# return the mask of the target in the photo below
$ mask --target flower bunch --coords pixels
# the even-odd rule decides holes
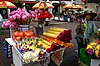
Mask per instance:
[[[100,40],[95,41],[97,42],[92,42],[88,45],[87,45],[86,49],[86,53],[91,56],[96,56],[96,58],[100,58]]]
[[[28,12],[25,8],[20,9],[22,8],[18,8],[18,9],[11,12],[9,18],[9,20],[8,21],[3,23],[2,26],[3,27],[7,28],[8,27],[12,28],[10,29],[18,28],[18,25],[25,25],[30,24],[31,20],[32,22],[31,14],[29,13]],[[16,27],[16,25],[17,25],[17,26]]]
[[[12,22],[9,20],[5,22],[3,22],[2,27],[4,28],[8,28],[15,29],[19,27],[19,25],[14,21]]]
[[[72,35],[71,34],[72,30],[65,30],[57,36],[57,39],[62,41],[70,43],[70,40],[72,40]]]
[[[49,18],[49,20],[52,16],[52,14],[51,13],[46,11],[47,10],[42,10],[38,16],[39,19],[44,19]]]
[[[37,10],[31,11],[31,15],[35,22],[38,22],[38,16],[39,10],[35,9]]]
[[[46,11],[47,10],[40,10],[36,9],[38,10],[31,11],[32,15],[32,18],[34,18],[34,21],[39,22],[41,25],[47,17],[49,20],[52,16],[52,14],[51,13]]]
[[[25,8],[20,9],[22,8],[18,8],[16,11],[12,11],[10,14],[9,19],[11,21],[16,21],[18,24],[23,25],[24,24],[25,25],[30,23],[31,16],[30,18],[31,15],[30,12],[29,14]]]

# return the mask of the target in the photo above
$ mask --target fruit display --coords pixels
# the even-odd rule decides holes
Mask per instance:
[[[70,40],[72,40],[71,31],[72,30],[62,28],[54,27],[52,28],[51,28],[47,31],[49,32],[44,32],[43,35],[46,36],[58,39],[59,40],[70,43]]]
[[[19,40],[23,38],[29,39],[27,38],[32,38],[37,35],[35,33],[34,34],[32,30],[28,30],[24,32],[22,31],[16,31],[13,33],[14,37],[13,38],[18,41]]]
[[[97,58],[100,58],[100,40],[96,40],[98,41],[92,42],[88,45],[87,45],[86,49],[86,53],[91,56],[95,55]]]

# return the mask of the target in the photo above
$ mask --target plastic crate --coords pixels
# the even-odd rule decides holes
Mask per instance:
[[[85,48],[81,48],[80,51],[80,61],[85,64],[89,66],[90,66],[91,61],[91,57],[86,54],[86,49]]]

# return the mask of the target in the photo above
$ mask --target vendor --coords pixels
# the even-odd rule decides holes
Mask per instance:
[[[76,31],[77,35],[76,36],[76,40],[78,44],[78,51],[79,53],[81,48],[85,48],[90,41],[91,43],[90,39],[91,41],[91,38],[95,38],[95,36],[97,32],[97,28],[94,23],[94,22],[90,20],[91,16],[88,12],[87,14],[83,15],[85,16],[85,20],[83,24],[83,22],[79,22],[81,23],[77,26]]]

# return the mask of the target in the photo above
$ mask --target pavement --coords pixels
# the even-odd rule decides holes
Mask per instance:
[[[61,64],[61,66],[78,66],[77,62],[78,63],[77,59],[78,61],[77,55],[78,54],[74,51],[77,50],[77,44],[75,38],[76,34],[75,29],[78,23],[76,22],[69,22],[71,23],[65,22],[59,22],[53,21],[51,22],[50,22],[49,26],[45,26],[44,29],[44,31],[47,31],[49,28],[54,27],[58,27],[70,29],[72,30],[72,36],[73,40],[72,38],[71,43],[74,44],[74,47],[70,49],[65,49],[64,55],[63,56],[64,60]],[[10,66],[12,63],[12,58],[8,58],[10,59],[4,57],[3,44],[3,40],[4,42],[5,38],[11,37],[10,36],[9,30],[3,30],[3,34],[0,34],[0,59],[1,57],[0,62],[0,66]],[[56,66],[54,62],[52,60],[49,65],[50,66]],[[100,23],[99,22],[95,22],[99,29],[100,26]],[[72,55],[73,56],[76,56],[74,57],[73,58],[72,60]],[[81,66],[83,65],[78,65]]]

